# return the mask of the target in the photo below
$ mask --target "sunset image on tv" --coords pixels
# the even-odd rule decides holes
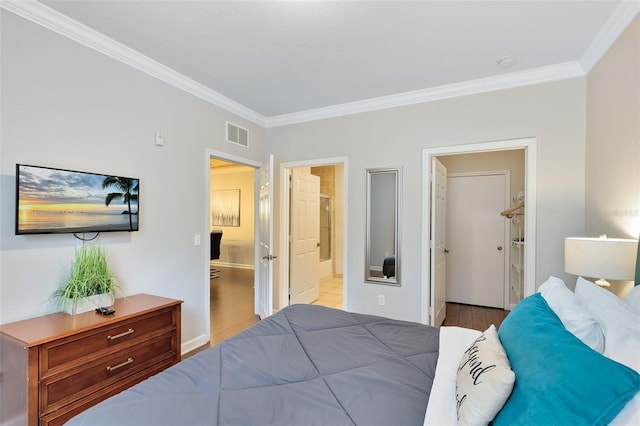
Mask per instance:
[[[16,173],[17,209],[16,216],[16,234],[52,233],[63,232],[72,233],[117,231],[138,231],[138,202],[139,180],[129,178],[32,166],[18,165]]]

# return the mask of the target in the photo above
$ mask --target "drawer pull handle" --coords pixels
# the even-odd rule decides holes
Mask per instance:
[[[109,372],[111,372],[115,370],[125,366],[134,362],[133,358],[130,357],[124,362],[114,366],[107,366],[106,369]]]
[[[109,335],[107,336],[107,340],[114,340],[125,336],[130,334],[134,333],[134,329],[131,329],[130,327],[130,329],[122,333],[115,335]]]

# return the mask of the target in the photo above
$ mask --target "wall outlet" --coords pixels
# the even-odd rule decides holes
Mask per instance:
[[[385,304],[385,296],[383,295],[378,295],[378,303],[380,306],[384,306]]]

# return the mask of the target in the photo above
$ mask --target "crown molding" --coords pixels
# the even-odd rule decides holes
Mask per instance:
[[[385,109],[405,106],[494,91],[584,76],[585,74],[578,62],[574,61],[540,68],[478,79],[447,85],[364,100],[294,113],[281,115],[267,118],[266,127],[277,127],[305,122]]]
[[[622,1],[579,61],[575,61],[544,67],[419,90],[275,116],[266,117],[229,98],[122,44],[34,0],[24,0],[18,1],[0,0],[0,7],[39,25],[117,60],[182,90],[265,128],[276,127],[372,111],[411,105],[463,96],[585,76],[635,17],[640,9],[640,1]]]
[[[614,12],[610,17],[591,43],[580,59],[580,65],[587,75],[591,70],[627,27],[633,21],[640,11],[640,1],[636,0],[630,1],[621,1]]]
[[[266,117],[221,94],[216,92],[172,69],[159,63],[148,57],[38,2],[33,0],[10,1],[6,0],[0,0],[0,7],[41,26],[117,60],[219,107],[264,127],[266,122]]]

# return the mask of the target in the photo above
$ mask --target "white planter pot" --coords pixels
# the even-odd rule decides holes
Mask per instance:
[[[67,301],[64,311],[65,313],[73,315],[82,313],[94,310],[100,307],[108,307],[113,305],[114,301],[112,295],[108,293],[104,293],[106,294],[101,294],[87,297],[74,302],[75,301]]]

